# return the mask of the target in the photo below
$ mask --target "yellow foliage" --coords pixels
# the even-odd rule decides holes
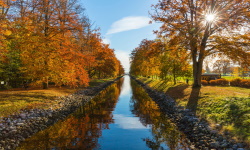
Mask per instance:
[[[7,36],[11,35],[13,33],[9,30],[5,30],[1,32],[3,33],[3,34]]]

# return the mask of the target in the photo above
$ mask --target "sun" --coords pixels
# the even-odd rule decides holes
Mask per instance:
[[[215,19],[216,15],[214,14],[208,14],[205,16],[205,20],[209,22],[213,22]]]

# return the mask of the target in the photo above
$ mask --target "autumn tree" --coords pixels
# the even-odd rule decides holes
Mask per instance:
[[[43,88],[48,88],[49,82],[54,83],[57,85],[64,85],[77,86],[82,85],[87,86],[90,78],[98,75],[104,77],[115,77],[124,73],[124,70],[119,60],[115,57],[114,50],[107,45],[103,43],[98,29],[93,29],[90,21],[84,13],[84,10],[77,0],[34,0],[30,1],[24,0],[17,0],[15,1],[9,0],[0,1],[0,20],[0,42],[0,71],[1,79],[5,81],[14,82],[20,80],[20,83],[25,80],[34,83],[43,85]]]
[[[33,1],[19,0],[14,1],[10,0],[0,1],[0,6],[1,10],[0,15],[1,19],[0,26],[1,33],[0,34],[0,50],[0,72],[2,80],[16,83],[16,81],[20,80],[19,85],[22,81],[27,80],[33,83],[42,84],[44,88],[48,88],[48,83],[51,82],[57,85],[64,85],[77,86],[82,85],[87,86],[91,76],[97,76],[97,72],[101,74],[104,77],[115,77],[124,73],[124,70],[120,63],[115,56],[114,50],[110,49],[108,45],[103,44],[100,34],[97,29],[92,29],[92,25],[88,18],[84,13],[84,9],[80,5],[77,0],[31,0]]]
[[[19,42],[19,46],[18,48],[22,50],[21,55],[23,65],[22,72],[26,74],[26,77],[38,83],[43,82],[43,87],[48,88],[48,82],[54,82],[57,84],[64,84],[73,86],[77,86],[78,84],[87,85],[89,79],[86,71],[85,70],[85,65],[87,58],[80,50],[75,35],[83,29],[80,22],[80,16],[82,12],[76,0],[66,1],[47,0],[39,1],[29,1],[17,0],[17,10],[19,10],[19,15],[16,19],[16,27],[18,31],[16,34],[16,38]]]
[[[11,10],[14,4],[14,0],[3,0],[5,1],[0,1],[0,75],[0,79],[4,81],[9,85],[16,87],[18,83],[21,79],[20,66],[21,66],[19,54],[20,52],[16,50],[13,49],[15,45],[11,42],[9,41],[12,39],[11,35],[13,31],[12,30],[12,24],[10,20],[12,17],[9,13]]]
[[[193,69],[194,87],[201,87],[201,75],[203,66],[203,62],[206,57],[213,54],[223,54],[235,60],[242,61],[248,60],[249,56],[248,49],[245,47],[249,46],[249,28],[250,4],[248,0],[239,0],[235,1],[229,0],[206,0],[202,1],[194,0],[182,0],[178,1],[160,0],[157,4],[152,7],[156,10],[151,15],[154,21],[163,23],[159,31],[156,31],[159,35],[171,38],[178,38],[180,45],[183,45],[186,50],[191,52],[190,53],[192,60]],[[247,32],[238,32],[243,28]]]
[[[160,55],[162,54],[164,47],[164,43],[163,43],[159,40],[149,40],[146,39],[142,40],[138,47],[133,50],[131,54],[131,62],[130,73],[134,75],[151,76],[159,76],[160,74]]]
[[[231,68],[231,64],[232,64],[230,60],[226,59],[221,59],[217,60],[213,65],[213,69],[215,73],[216,72],[226,74],[232,72]]]
[[[175,40],[158,39],[154,40],[148,40],[144,39],[137,48],[134,49],[131,54],[131,66],[130,73],[134,75],[151,76],[160,77],[165,80],[168,76],[169,77],[173,80],[175,85],[178,77],[190,76],[189,75],[190,66],[189,63],[189,56],[186,50],[181,49],[182,47],[176,44]],[[177,50],[178,48],[178,52],[175,51],[173,50]]]
[[[166,46],[166,48],[164,52],[161,57],[161,76],[164,80],[165,77],[170,75],[173,79],[175,85],[177,82],[177,78],[180,77],[188,77],[191,75],[190,72],[190,65],[189,56],[187,52],[179,45],[178,45],[173,41],[169,41],[169,42]]]

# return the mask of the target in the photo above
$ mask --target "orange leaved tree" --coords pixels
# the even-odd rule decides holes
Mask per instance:
[[[155,12],[151,14],[153,20],[163,23],[160,29],[157,33],[170,38],[178,38],[179,45],[182,45],[191,54],[193,69],[194,87],[201,87],[201,77],[204,58],[209,55],[216,54],[224,54],[234,59],[242,61],[249,59],[248,47],[250,42],[249,35],[249,23],[250,10],[249,12],[250,5],[249,0],[209,0],[160,0],[157,4],[153,6]],[[245,29],[245,32],[240,32],[238,31]]]

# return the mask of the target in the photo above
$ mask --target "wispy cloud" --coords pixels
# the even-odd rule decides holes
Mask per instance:
[[[107,35],[116,33],[130,30],[137,29],[148,26],[149,24],[150,18],[143,16],[132,16],[123,18],[122,19],[117,21],[112,24],[110,29],[108,30]]]
[[[120,61],[125,70],[126,73],[129,72],[130,67],[130,63],[129,58],[130,52],[126,51],[118,50],[115,51],[116,56]]]

